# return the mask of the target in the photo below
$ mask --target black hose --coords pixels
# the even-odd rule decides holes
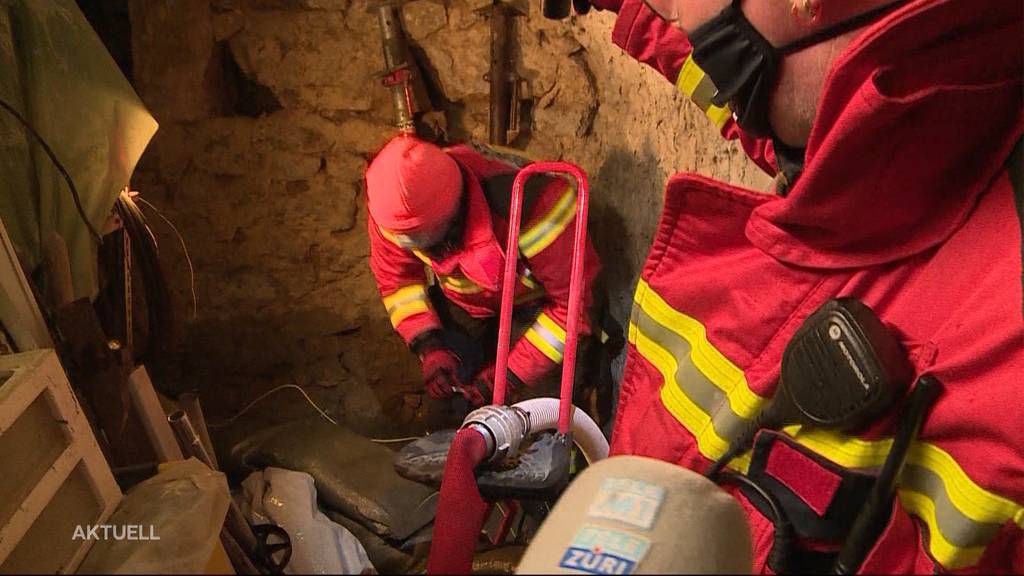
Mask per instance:
[[[757,433],[762,429],[777,429],[790,420],[791,408],[792,404],[786,392],[780,387],[773,402],[759,413],[755,419],[731,442],[725,453],[705,470],[704,475],[710,479],[715,480],[719,473],[727,466],[730,461],[750,449]]]
[[[82,220],[98,243],[102,244],[102,237],[92,224],[86,214],[77,189],[70,175],[64,166],[59,160],[52,149],[33,126],[23,117],[21,113],[4,100],[0,98],[0,105],[18,120],[24,128],[37,142],[66,181],[71,193],[78,212]]]

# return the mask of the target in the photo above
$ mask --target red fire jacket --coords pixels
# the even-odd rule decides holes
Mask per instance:
[[[664,212],[637,290],[629,334],[628,354],[612,441],[612,452],[652,456],[701,471],[718,457],[775,393],[783,349],[804,319],[830,297],[853,296],[868,304],[899,335],[918,374],[931,373],[947,388],[931,411],[898,479],[898,495],[888,524],[862,568],[862,572],[1024,572],[1024,327],[1021,320],[1021,227],[1004,161],[1022,133],[1022,4],[1016,0],[993,0],[982,9],[969,0],[921,0],[908,4],[865,31],[836,61],[827,82],[807,149],[805,171],[785,197],[763,195],[693,174],[674,175],[667,186]],[[841,473],[871,473],[885,460],[897,416],[890,415],[855,437],[820,429],[790,427],[778,434],[759,470],[824,518],[841,505]],[[680,34],[670,33],[639,0],[625,0],[615,27],[614,40],[631,54],[673,78],[688,50]],[[758,570],[763,571],[772,540],[772,524],[738,492],[750,516]],[[750,474],[751,452],[732,462],[731,469]]]
[[[661,73],[700,108],[728,140],[738,139],[749,157],[763,169],[774,176],[776,170],[774,153],[771,141],[750,136],[738,127],[728,107],[716,107],[710,102],[714,93],[713,84],[705,80],[706,75],[690,57],[691,47],[689,40],[680,29],[664,20],[648,8],[642,0],[626,0],[616,8],[619,14],[614,26],[612,40],[634,58],[652,67]]]
[[[482,187],[484,180],[500,175],[514,173],[514,167],[497,159],[487,157],[466,146],[455,146],[445,150],[459,165],[463,175],[467,204],[465,228],[460,249],[445,254],[441,260],[435,260],[423,253],[402,248],[370,218],[371,267],[393,326],[408,344],[425,331],[442,327],[427,297],[428,271],[440,286],[446,298],[474,317],[482,318],[496,316],[500,309],[503,262],[508,226],[505,214],[496,213],[488,203]],[[509,369],[527,385],[533,385],[561,362],[565,343],[571,261],[576,210],[576,189],[564,180],[554,177],[544,185],[525,207],[519,241],[519,279],[516,289],[516,303],[543,307],[534,324],[514,343],[509,355]],[[594,280],[601,268],[596,253],[588,242],[585,264],[583,310],[590,308]],[[590,334],[588,315],[584,313],[580,323],[581,334]]]

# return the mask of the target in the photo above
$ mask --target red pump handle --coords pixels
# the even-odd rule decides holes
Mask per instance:
[[[529,177],[543,173],[563,173],[575,178],[577,185],[577,207],[573,253],[571,268],[566,336],[560,391],[558,431],[563,434],[568,434],[571,414],[573,385],[582,297],[582,288],[586,242],[589,192],[586,174],[576,165],[563,162],[539,162],[528,165],[519,171],[513,184],[502,292],[493,400],[494,404],[502,405],[505,401],[513,306],[518,257],[509,257],[518,254],[519,227],[521,223],[524,185]]]

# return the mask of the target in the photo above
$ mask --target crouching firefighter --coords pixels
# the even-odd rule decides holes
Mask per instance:
[[[993,0],[982,7],[969,0],[762,0],[594,0],[594,6],[618,11],[612,39],[634,57],[658,69],[697,102],[769,172],[783,172],[774,195],[760,194],[694,174],[677,174],[668,181],[663,214],[635,296],[626,362],[612,438],[612,453],[651,456],[701,471],[723,457],[777,396],[784,351],[808,316],[832,298],[851,297],[866,303],[899,338],[917,378],[929,373],[945,386],[907,453],[885,523],[859,568],[864,573],[1023,573],[1024,565],[1024,436],[1021,212],[1024,202],[1012,154],[1024,131],[1021,109],[1024,64],[1023,5],[1019,0]],[[806,425],[760,430],[750,449],[727,461],[731,474],[756,482],[779,501],[795,535],[789,565],[773,565],[776,515],[761,495],[739,480],[726,484],[744,506],[751,526],[756,571],[831,571],[864,495],[890,450],[899,417],[892,412],[853,432]]]
[[[366,172],[372,269],[393,327],[421,360],[424,385],[428,395],[427,422],[431,429],[459,425],[469,406],[489,404],[495,376],[494,362],[508,216],[513,180],[519,168],[488,148],[460,145],[443,149],[408,135],[392,139],[371,162]],[[526,182],[519,247],[512,348],[507,362],[510,401],[542,395],[558,396],[558,368],[563,359],[576,205],[575,185],[555,176],[535,176]],[[592,245],[586,245],[583,309],[591,311],[581,319],[580,364],[577,382],[610,382],[610,376],[601,376],[600,343],[590,336],[600,324],[599,311],[604,298],[595,288],[600,265]],[[600,392],[599,406],[610,407],[610,395]]]

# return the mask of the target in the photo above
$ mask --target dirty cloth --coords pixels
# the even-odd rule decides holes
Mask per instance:
[[[401,541],[432,521],[436,499],[430,497],[434,491],[430,488],[400,477],[393,469],[394,452],[341,426],[332,425],[317,417],[289,422],[265,428],[228,430],[218,438],[218,458],[225,470],[240,477],[269,466],[307,472],[315,481],[318,497],[322,505],[338,511],[364,525],[377,535],[389,540]]]

